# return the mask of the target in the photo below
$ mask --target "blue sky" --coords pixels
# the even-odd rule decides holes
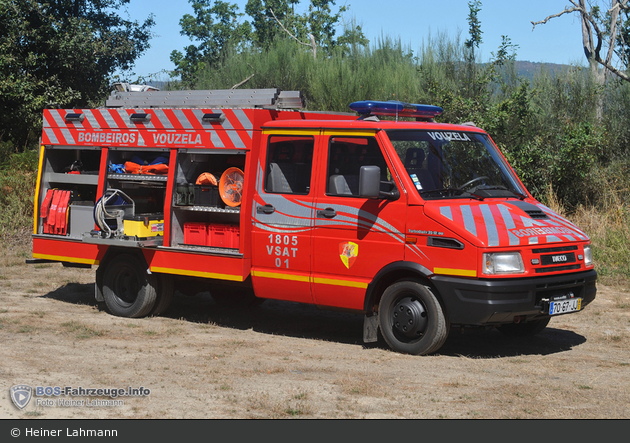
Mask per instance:
[[[514,44],[518,45],[517,60],[569,64],[586,64],[581,44],[581,30],[579,18],[576,14],[562,16],[537,27],[532,31],[531,21],[543,20],[546,16],[562,11],[568,2],[564,0],[533,0],[519,1],[497,0],[482,0],[482,7],[478,16],[481,22],[483,44],[480,48],[481,59],[488,60],[501,44],[501,35],[507,35]],[[462,41],[468,38],[468,0],[452,0],[448,1],[432,0],[337,0],[337,5],[347,4],[350,10],[343,16],[346,21],[355,20],[370,41],[374,42],[382,35],[398,38],[416,53],[428,36],[444,31],[454,38],[460,31]],[[155,16],[156,25],[153,30],[155,36],[151,41],[151,48],[137,61],[134,71],[137,76],[145,76],[174,68],[168,57],[173,49],[181,50],[191,42],[187,37],[180,35],[179,21],[184,14],[193,12],[188,0],[132,0],[127,9],[130,18],[141,22],[152,12]],[[247,0],[227,0],[237,4],[243,13]],[[165,74],[157,79],[167,79]],[[307,6],[307,0],[301,0]]]

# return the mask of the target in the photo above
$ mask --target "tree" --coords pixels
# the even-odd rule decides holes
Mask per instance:
[[[309,0],[308,10],[301,14],[296,13],[295,6],[299,4],[299,0],[248,0],[244,9],[252,21],[238,22],[245,14],[239,13],[237,5],[222,1],[202,0],[189,0],[193,7],[195,16],[187,14],[179,21],[182,28],[181,34],[189,36],[196,44],[187,47],[184,54],[179,51],[172,51],[170,60],[176,64],[175,75],[180,75],[184,84],[193,87],[202,69],[220,66],[229,48],[239,53],[246,48],[267,51],[276,39],[291,39],[308,48],[313,52],[313,57],[317,58],[317,48],[322,47],[328,56],[340,46],[345,53],[357,45],[366,46],[369,42],[364,36],[360,26],[346,25],[340,38],[335,38],[336,27],[340,25],[342,14],[347,11],[347,7],[343,6],[333,13],[334,0]]]
[[[304,29],[304,24],[296,20],[294,9],[295,5],[299,3],[299,0],[248,0],[244,10],[252,19],[252,25],[254,29],[254,40],[261,48],[268,48],[273,41],[276,35],[283,32],[276,22],[274,18],[283,22],[286,20],[285,26],[299,35],[303,33]]]
[[[253,19],[255,42],[263,48],[267,48],[277,36],[287,36],[306,46],[314,47],[314,45],[322,47],[327,54],[331,54],[334,49],[341,45],[361,44],[365,45],[367,41],[360,27],[352,25],[345,26],[344,32],[339,39],[335,38],[336,27],[340,25],[343,14],[348,11],[348,6],[341,6],[334,14],[332,7],[336,4],[336,0],[310,0],[307,12],[300,14],[295,13],[295,7],[300,0],[249,0],[246,6],[246,11]]]
[[[105,98],[109,91],[111,76],[118,70],[130,70],[135,60],[149,47],[150,31],[154,23],[152,14],[141,24],[121,18],[115,11],[129,2],[129,0],[60,0],[45,2],[30,0],[9,0],[0,2],[0,109],[0,140],[9,141],[21,150],[34,139],[41,126],[42,109],[47,106],[66,107],[81,107]]]
[[[474,61],[474,54],[475,48],[479,48],[479,45],[483,42],[482,37],[481,23],[478,18],[478,14],[481,9],[481,1],[476,0],[474,1],[469,1],[468,5],[469,9],[469,14],[467,20],[469,24],[469,32],[470,38],[465,41],[465,46],[471,50],[471,56]]]
[[[612,0],[609,8],[603,18],[600,13],[601,9],[599,5],[591,6],[590,1],[588,10],[586,0],[569,0],[573,7],[566,6],[563,11],[551,15],[540,21],[532,22],[534,29],[537,25],[545,24],[551,19],[567,14],[579,13],[582,27],[582,42],[585,55],[593,74],[599,78],[598,65],[604,66],[604,73],[612,73],[624,80],[630,82],[630,75],[622,70],[614,66],[612,59],[617,45],[621,40],[625,54],[625,44],[624,30],[629,28],[619,25],[621,11],[625,12],[626,18],[630,8],[628,4],[629,0]],[[601,55],[604,44],[609,48],[604,60]]]
[[[250,41],[252,32],[250,23],[246,21],[242,23],[238,21],[244,14],[238,12],[238,5],[220,1],[203,0],[190,0],[195,16],[188,14],[184,15],[180,21],[180,25],[182,29],[180,33],[187,36],[193,41],[198,42],[198,46],[188,45],[185,56],[178,50],[171,51],[170,59],[176,66],[174,73],[181,76],[183,82],[191,85],[194,81],[194,76],[197,71],[207,65],[211,66],[216,65],[230,48],[247,45]]]
[[[630,68],[630,9],[626,6],[622,8],[620,4],[620,21],[618,29],[615,52],[617,56],[623,64],[626,69]]]

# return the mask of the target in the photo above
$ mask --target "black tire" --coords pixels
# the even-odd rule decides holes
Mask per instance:
[[[398,352],[416,355],[425,355],[437,351],[444,343],[448,335],[448,325],[440,303],[430,289],[417,282],[411,281],[400,281],[389,286],[384,292],[379,305],[379,325],[382,336],[391,349]]]
[[[171,304],[174,294],[174,280],[172,276],[167,274],[156,274],[158,278],[158,286],[157,290],[156,301],[150,315],[157,316],[165,312]]]
[[[128,253],[123,253],[109,259],[103,274],[103,296],[107,307],[111,314],[122,317],[137,318],[149,315],[155,304],[158,284],[156,275],[147,273],[147,266],[145,262],[136,256]]]
[[[538,320],[521,323],[514,323],[501,325],[496,328],[501,332],[508,336],[515,337],[526,337],[535,335],[541,332],[546,328],[552,318],[549,317]]]

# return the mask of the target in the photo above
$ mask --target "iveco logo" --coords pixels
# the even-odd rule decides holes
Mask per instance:
[[[553,263],[564,262],[568,261],[567,260],[567,256],[565,255],[558,255],[556,256],[552,256],[552,259]]]

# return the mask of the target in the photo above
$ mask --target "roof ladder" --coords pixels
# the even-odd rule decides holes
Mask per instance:
[[[162,91],[154,89],[136,91],[112,91],[105,103],[105,107],[112,108],[217,108],[256,108],[289,109],[300,109],[304,107],[304,100],[300,91],[281,91],[275,88],[265,89],[241,89]]]

